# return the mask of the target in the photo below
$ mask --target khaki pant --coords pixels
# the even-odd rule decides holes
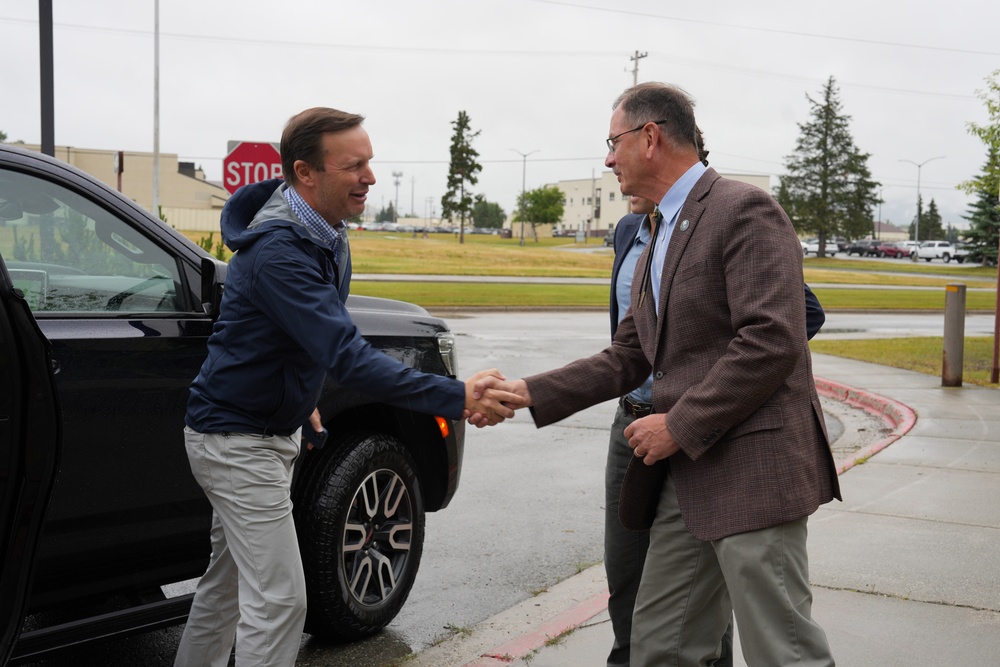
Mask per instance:
[[[749,667],[780,667],[788,665],[807,667],[832,667],[834,663],[823,629],[811,618],[812,595],[808,580],[807,531],[805,518],[768,528],[706,542],[694,538],[683,524],[671,475],[667,477],[650,534],[650,544],[636,601],[631,640],[631,667],[705,667],[713,665],[719,654],[719,641],[734,611],[744,657]]]
[[[293,521],[290,494],[292,468],[299,451],[299,432],[288,437],[241,434],[202,434],[185,427],[185,440],[192,471],[214,508],[211,534],[212,554],[208,568],[198,585],[192,608],[175,661],[175,667],[227,667],[235,639],[237,667],[291,667],[296,661],[306,610],[305,580]]]

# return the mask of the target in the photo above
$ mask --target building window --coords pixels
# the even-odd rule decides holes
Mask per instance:
[[[614,202],[615,200],[615,196],[614,192],[609,192],[609,202]]]

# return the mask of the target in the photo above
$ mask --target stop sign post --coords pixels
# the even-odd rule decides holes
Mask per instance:
[[[229,142],[231,148],[223,163],[223,183],[226,190],[231,194],[235,193],[237,189],[245,185],[268,179],[283,177],[280,155],[278,149],[271,143],[237,142]]]

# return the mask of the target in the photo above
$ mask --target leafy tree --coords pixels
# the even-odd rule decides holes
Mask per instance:
[[[811,107],[812,121],[799,125],[800,133],[794,154],[785,157],[787,174],[783,176],[775,194],[778,201],[788,214],[798,230],[817,235],[820,245],[819,257],[825,256],[825,244],[828,239],[840,235],[855,239],[869,233],[872,227],[872,210],[880,201],[877,193],[880,183],[873,181],[867,162],[870,154],[858,151],[849,129],[850,116],[843,114],[835,79],[831,76],[822,91],[822,98],[819,102],[806,95]]]
[[[478,173],[483,169],[477,161],[479,154],[470,143],[480,134],[479,130],[473,132],[470,128],[470,119],[465,111],[460,111],[456,120],[451,123],[454,128],[451,146],[451,158],[447,183],[448,188],[441,201],[443,218],[453,221],[456,214],[460,217],[460,243],[464,243],[464,229],[466,217],[471,217],[473,206],[473,194],[466,189],[466,185],[474,185],[478,183]]]
[[[506,218],[506,213],[498,203],[488,201],[481,195],[476,195],[472,213],[472,219],[476,227],[491,228],[501,228]]]
[[[958,188],[975,197],[964,218],[971,223],[967,236],[973,247],[971,257],[992,265],[998,265],[998,238],[1000,234],[1000,142],[1000,70],[995,70],[987,79],[987,91],[977,91],[977,95],[986,105],[990,123],[983,125],[972,122],[967,124],[968,131],[979,138],[987,148],[987,159],[980,174],[973,178],[960,184]]]
[[[534,237],[538,243],[537,225],[545,223],[557,223],[561,221],[564,213],[565,201],[565,193],[556,186],[544,186],[518,195],[518,208],[513,220],[517,222],[521,221],[521,212],[523,211],[525,221],[531,224]]]
[[[5,142],[7,139],[7,135],[4,131],[0,131],[0,142]]]
[[[923,210],[922,196],[918,198],[918,212],[915,216],[909,227],[909,237],[912,241],[915,237],[915,226],[919,215],[919,232],[921,241],[945,239],[946,233],[943,225],[943,221],[935,201],[932,198],[926,211]]]

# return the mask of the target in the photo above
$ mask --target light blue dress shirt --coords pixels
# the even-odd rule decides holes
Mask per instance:
[[[667,250],[680,210],[694,186],[708,168],[701,162],[697,162],[675,182],[659,204],[659,210],[662,215],[662,219],[654,247],[651,267],[654,302],[659,313],[659,298],[660,286]]]
[[[615,292],[618,308],[618,318],[619,324],[624,317],[629,307],[630,301],[630,293],[639,257],[652,238],[647,217],[640,225],[636,234],[628,248],[620,266],[615,285]],[[633,402],[650,404],[652,399],[652,374],[643,385],[627,394]]]

